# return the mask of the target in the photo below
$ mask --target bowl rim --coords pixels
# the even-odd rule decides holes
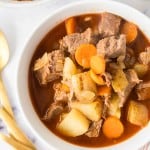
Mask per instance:
[[[37,137],[50,148],[57,148],[57,145],[64,144],[60,147],[62,147],[62,150],[67,150],[67,146],[69,146],[69,149],[74,148],[81,150],[90,149],[88,150],[97,149],[102,149],[104,150],[110,148],[117,150],[119,150],[121,145],[122,150],[124,147],[126,150],[127,146],[126,148],[127,145],[131,147],[132,149],[139,148],[139,144],[141,146],[150,140],[150,137],[146,136],[145,138],[145,133],[141,131],[138,132],[137,135],[140,134],[141,139],[137,142],[134,137],[130,137],[130,141],[129,139],[114,145],[109,146],[105,147],[91,148],[77,146],[73,144],[66,142],[53,134],[50,134],[54,137],[52,141],[56,143],[51,144],[44,138],[46,137],[37,130],[41,129],[38,127],[41,126],[43,130],[45,128],[44,132],[47,133],[45,132],[50,131],[39,121],[37,122],[41,124],[38,126],[33,126],[34,123],[31,117],[26,111],[28,111],[24,108],[24,104],[26,104],[20,100],[19,99],[23,96],[19,93],[23,93],[22,92],[20,89],[21,86],[20,83],[21,78],[19,74],[23,72],[20,72],[21,64],[23,63],[19,63],[17,69],[17,97],[19,106],[22,114],[27,124],[36,136]],[[94,1],[88,0],[87,0],[80,2],[82,1],[73,2],[62,7],[58,9],[51,14],[47,16],[35,27],[33,31],[30,35],[28,39],[24,44],[23,46],[23,50],[21,56],[19,60],[19,62],[22,62],[22,59],[25,52],[28,48],[28,45],[32,44],[30,42],[30,40],[35,38],[33,37],[38,34],[36,32],[42,28],[49,20],[55,16],[60,15],[61,12],[68,10],[77,6],[89,4],[97,3],[101,4],[110,5],[117,5],[125,9],[125,8],[136,14],[141,17],[145,21],[150,25],[150,21],[149,18],[137,10],[125,4],[119,3],[121,2],[111,1],[113,0],[106,1],[92,0]],[[34,114],[33,115],[36,119],[40,120],[37,115],[33,107]],[[150,127],[149,128],[147,127],[143,130],[150,131]],[[60,22],[60,20],[57,22],[55,23],[61,22],[65,19],[63,18]],[[46,34],[41,38],[42,40]],[[147,35],[145,32],[145,30],[142,31]],[[148,36],[149,38],[150,36],[150,32]],[[27,76],[27,82],[28,80],[28,74]],[[50,28],[52,29],[54,26]],[[33,53],[35,51],[34,49]],[[150,123],[149,125],[147,126],[150,126]],[[29,95],[29,90],[28,93]]]
[[[0,0],[0,4],[7,7],[34,7],[32,6],[42,5],[47,3],[51,1],[53,0],[41,0],[27,1],[18,1],[6,0],[8,1],[4,0],[5,1],[1,0]]]

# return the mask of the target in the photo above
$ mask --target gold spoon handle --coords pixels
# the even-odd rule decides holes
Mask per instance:
[[[14,150],[33,150],[33,149],[22,144],[17,141],[11,137],[9,136],[3,135],[5,134],[0,133],[0,139],[1,139],[8,143],[14,147]]]
[[[24,143],[22,144],[26,145],[32,149],[35,149],[33,145],[23,133],[17,125],[14,119],[11,118],[13,117],[10,117],[8,113],[7,113],[3,107],[0,107],[0,117],[4,122],[5,123],[10,134],[11,135],[18,141],[20,141],[20,143]]]
[[[0,76],[0,100],[1,104],[6,110],[10,115],[12,118],[13,116],[13,112],[11,106],[9,102],[8,97],[6,93],[6,91],[2,80]]]

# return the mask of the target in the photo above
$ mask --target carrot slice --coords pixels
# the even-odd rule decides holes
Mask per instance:
[[[138,34],[138,31],[137,26],[130,22],[126,22],[122,25],[121,29],[121,33],[126,35],[126,41],[128,44],[134,41],[136,38]]]
[[[75,58],[78,64],[85,68],[89,68],[90,66],[90,60],[92,56],[96,55],[97,51],[96,47],[94,45],[90,44],[83,44],[79,46],[76,50],[75,54]]]
[[[74,17],[70,17],[72,18],[67,19],[65,22],[66,31],[68,35],[76,32],[76,21]]]
[[[107,118],[106,119],[104,123],[102,128],[104,135],[108,138],[116,138],[120,137],[123,133],[124,131],[124,127],[121,121],[116,117],[111,116]]]
[[[108,85],[102,85],[104,86],[99,86],[97,91],[99,96],[111,95],[111,91],[112,91],[111,87],[106,86]]]
[[[90,71],[90,76],[93,81],[97,84],[100,85],[104,85],[105,83],[105,82],[101,76],[100,75],[96,75],[92,69]]]
[[[105,72],[105,67],[106,65],[105,60],[103,56],[99,56],[95,55],[96,56],[92,56],[90,62],[90,66],[93,71],[97,74],[101,74]]]

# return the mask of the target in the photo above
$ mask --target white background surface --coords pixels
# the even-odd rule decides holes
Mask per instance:
[[[17,4],[8,4],[4,3],[0,2],[0,29],[6,34],[10,48],[10,60],[6,68],[2,73],[2,76],[5,82],[6,88],[8,91],[8,94],[11,101],[11,103],[14,109],[16,119],[20,126],[31,139],[32,139],[39,150],[48,150],[47,148],[30,134],[30,129],[26,126],[24,126],[24,122],[17,106],[17,102],[15,100],[16,93],[9,92],[14,87],[13,83],[16,83],[16,70],[17,66],[13,63],[14,59],[17,63],[19,56],[20,56],[23,45],[27,38],[32,32],[33,31],[32,27],[36,26],[39,21],[40,19],[40,21],[46,16],[53,11],[59,7],[60,7],[74,0],[41,0],[42,3],[40,5],[36,5],[35,3],[27,5],[23,3],[19,5]],[[150,0],[115,0],[118,1],[124,2],[138,9],[147,15],[150,16]],[[12,149],[6,145],[3,141],[0,141],[0,150],[10,150]],[[9,77],[11,73],[11,78],[7,78]]]

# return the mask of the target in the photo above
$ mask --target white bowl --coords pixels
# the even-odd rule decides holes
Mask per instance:
[[[111,1],[89,0],[85,0],[80,2],[74,2],[63,7],[57,10],[51,14],[42,22],[35,28],[33,33],[25,45],[22,55],[20,59],[20,64],[18,68],[18,84],[17,82],[18,90],[18,97],[20,106],[23,114],[26,120],[26,122],[31,128],[36,135],[51,149],[53,148],[63,150],[95,150],[92,148],[87,148],[74,145],[67,142],[58,137],[48,130],[45,126],[40,120],[35,112],[30,99],[28,87],[28,75],[29,65],[34,52],[36,48],[39,43],[50,30],[65,19],[70,16],[83,14],[96,13],[107,11],[121,16],[127,20],[133,22],[138,25],[148,38],[150,38],[150,20],[146,16],[142,14],[138,11],[126,5],[117,2]],[[150,140],[150,123],[148,126],[141,130],[135,135],[127,140],[124,141],[118,144],[102,148],[95,148],[95,149],[102,150],[100,149],[106,150],[113,149],[118,150],[137,149],[144,144]]]
[[[21,1],[7,0],[0,0],[0,4],[5,6],[14,7],[20,6],[18,7],[22,6],[20,7],[25,6],[33,6],[40,5],[49,1],[52,1],[50,0],[41,0],[27,1]]]

